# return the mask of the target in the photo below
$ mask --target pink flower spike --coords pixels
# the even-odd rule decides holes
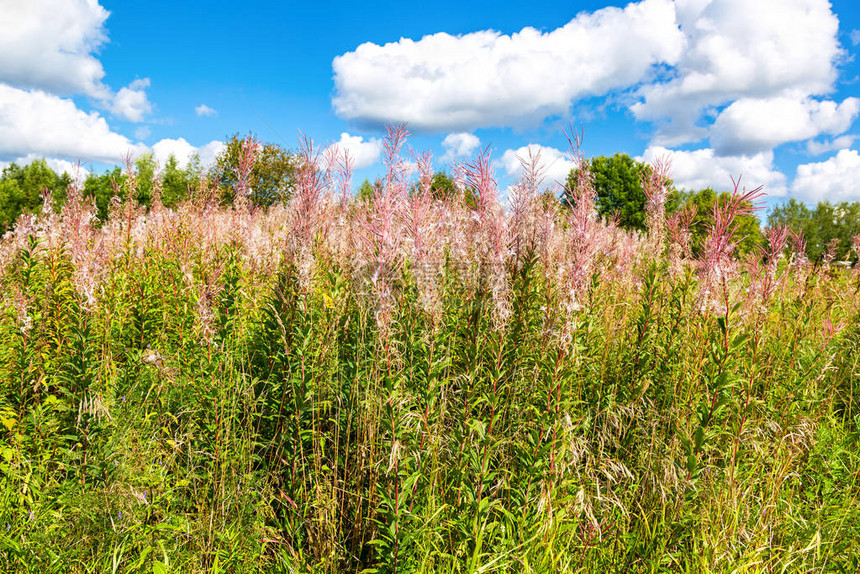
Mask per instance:
[[[822,327],[822,332],[825,340],[825,344],[829,343],[832,339],[834,337],[846,327],[845,321],[841,321],[834,325],[829,317],[827,317],[823,320]]]
[[[479,214],[484,214],[497,200],[497,192],[496,181],[491,167],[490,158],[490,149],[488,146],[480,153],[476,159],[465,166],[465,177],[466,185],[473,188],[477,191],[479,198]]]
[[[250,187],[250,177],[257,160],[257,155],[262,146],[255,138],[248,136],[242,141],[240,153],[239,162],[235,170],[237,178],[236,189],[236,197],[247,197],[252,191]]]

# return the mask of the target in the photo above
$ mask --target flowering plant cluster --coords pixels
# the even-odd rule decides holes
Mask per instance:
[[[596,216],[594,190],[579,133],[569,133],[571,158],[579,167],[567,207],[546,190],[539,153],[522,159],[522,178],[504,193],[498,190],[489,149],[457,169],[457,194],[434,193],[432,156],[409,151],[406,126],[393,126],[385,139],[385,175],[367,199],[351,196],[353,158],[302,139],[290,201],[262,209],[246,200],[259,143],[243,142],[233,205],[218,205],[213,181],[201,180],[189,199],[170,209],[155,195],[148,211],[134,201],[137,175],[129,158],[123,193],[104,220],[76,183],[58,214],[47,196],[41,215],[23,217],[0,241],[0,518],[0,569],[7,571],[364,571],[589,571],[856,570],[860,535],[860,383],[860,273],[825,258],[815,265],[804,258],[804,237],[785,228],[767,229],[767,244],[740,259],[734,247],[737,216],[755,210],[762,190],[747,191],[737,181],[729,201],[714,205],[701,251],[691,249],[692,209],[666,214],[668,162],[656,163],[642,183],[647,195],[647,233],[630,232]]]

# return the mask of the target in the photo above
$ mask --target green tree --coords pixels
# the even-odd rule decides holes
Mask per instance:
[[[142,154],[134,163],[136,184],[135,193],[135,199],[138,203],[147,207],[151,207],[153,196],[154,183],[157,167],[153,154]]]
[[[192,158],[186,168],[181,168],[176,158],[171,155],[163,166],[158,166],[152,154],[143,154],[134,162],[135,186],[135,200],[140,204],[150,208],[154,194],[154,177],[157,172],[161,183],[161,201],[165,206],[174,207],[188,196],[190,190],[197,184],[200,173],[199,164]],[[91,174],[84,182],[84,197],[92,197],[98,211],[98,216],[103,222],[108,214],[110,202],[115,195],[122,200],[127,199],[128,189],[127,175],[124,169],[116,166],[101,174]]]
[[[197,185],[200,174],[199,162],[194,158],[189,162],[188,166],[184,169],[180,167],[177,159],[172,154],[162,167],[161,174],[162,189],[161,196],[162,202],[168,207],[174,207],[181,201],[187,198],[191,190]]]
[[[450,200],[459,199],[465,203],[470,209],[475,209],[478,204],[478,198],[477,193],[473,188],[467,187],[461,190],[457,186],[454,180],[446,172],[436,172],[433,177],[431,183],[431,194],[436,199],[441,199]]]
[[[276,144],[264,143],[258,152],[250,177],[251,201],[257,206],[267,206],[289,199],[295,187],[295,175],[298,164],[297,158],[288,151]],[[222,189],[222,199],[231,203],[235,195],[235,186],[237,182],[237,171],[242,155],[242,144],[244,139],[235,134],[227,140],[223,150],[217,157],[209,173]]]
[[[817,240],[811,246],[808,239],[807,244],[810,259],[817,260],[826,253],[831,242],[836,241],[836,249],[835,256],[837,260],[847,259],[850,255],[852,237],[860,233],[860,203],[854,202],[841,202],[835,205],[825,201],[818,204],[813,214],[813,226],[817,233]]]
[[[784,226],[795,232],[802,232],[807,242],[807,257],[813,258],[821,255],[817,247],[820,242],[816,225],[814,219],[815,211],[810,209],[803,203],[793,198],[774,207],[768,215],[768,225],[772,227]],[[815,256],[811,255],[814,250]]]
[[[818,203],[815,209],[811,209],[804,204],[792,198],[773,208],[770,213],[768,219],[770,225],[783,225],[796,232],[801,231],[807,243],[806,256],[813,261],[821,260],[832,240],[838,240],[836,254],[836,259],[845,259],[856,256],[851,255],[851,243],[854,236],[860,233],[860,202],[842,202],[836,205],[826,201]]]
[[[55,209],[60,206],[66,195],[67,187],[73,178],[66,174],[59,175],[50,168],[44,159],[37,159],[24,166],[19,166],[15,162],[4,168],[0,177],[0,234],[4,233],[11,228],[18,217],[23,213],[36,213],[42,205],[41,191],[45,189],[51,191]]]
[[[434,199],[451,199],[459,195],[460,193],[453,179],[446,172],[435,172],[431,181],[431,193]]]
[[[703,243],[708,233],[712,217],[713,207],[717,201],[722,207],[730,200],[731,196],[728,192],[717,193],[712,188],[706,188],[701,190],[689,192],[676,192],[674,201],[679,208],[692,204],[696,209],[696,215],[691,226],[693,250],[694,254],[699,254]],[[737,245],[737,254],[742,256],[761,244],[763,240],[759,220],[755,214],[743,214],[736,217],[736,229],[732,239]]]
[[[125,179],[122,169],[117,166],[100,175],[96,174],[90,174],[84,182],[84,187],[83,192],[84,196],[92,198],[95,204],[98,214],[99,219],[103,221],[107,218],[111,199],[115,195],[114,184],[120,188],[120,196],[126,193],[121,189],[124,185]]]
[[[645,230],[645,211],[646,197],[640,183],[641,177],[650,172],[650,167],[646,164],[636,161],[627,154],[617,153],[611,157],[599,156],[592,159],[588,165],[592,175],[596,199],[595,203],[598,215],[603,218],[617,217],[620,226],[626,229]],[[562,196],[562,202],[569,206],[572,199],[571,192],[574,188],[577,180],[577,170],[572,170],[568,177],[567,184]]]
[[[359,188],[357,194],[358,201],[371,202],[378,189],[381,189],[381,180],[377,179],[373,184],[366,178]]]

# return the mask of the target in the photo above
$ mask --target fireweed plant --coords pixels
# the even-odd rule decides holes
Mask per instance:
[[[860,269],[804,260],[802,237],[781,229],[766,229],[767,243],[741,261],[731,240],[737,215],[753,211],[762,192],[736,185],[729,202],[715,204],[701,255],[694,259],[689,242],[694,211],[665,214],[668,162],[656,163],[645,179],[648,233],[632,234],[596,217],[591,180],[576,131],[569,134],[572,155],[580,167],[570,209],[546,194],[538,156],[523,160],[523,176],[502,206],[488,149],[454,173],[475,200],[434,197],[430,154],[411,154],[417,176],[410,175],[406,127],[391,127],[384,148],[386,174],[369,199],[351,196],[351,158],[321,151],[304,138],[291,200],[262,210],[245,200],[258,142],[244,142],[233,205],[219,205],[217,183],[202,179],[189,200],[169,210],[155,196],[147,212],[135,201],[136,175],[130,160],[124,200],[115,199],[104,222],[76,183],[58,214],[47,196],[41,216],[21,218],[0,245],[0,571],[16,572],[858,572],[860,559]]]

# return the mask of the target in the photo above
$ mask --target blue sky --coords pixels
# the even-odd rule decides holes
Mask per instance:
[[[584,125],[586,155],[624,152],[647,161],[668,154],[679,186],[727,188],[733,174],[750,187],[763,184],[774,202],[792,196],[808,202],[860,200],[859,116],[860,112],[860,9],[851,0],[644,0],[630,4],[598,2],[438,2],[430,3],[250,2],[239,8],[235,2],[131,2],[84,0],[0,0],[0,164],[46,156],[59,170],[80,159],[89,170],[100,171],[128,152],[211,158],[228,134],[253,132],[262,139],[293,148],[301,131],[321,145],[341,144],[357,159],[356,181],[378,174],[380,141],[386,121],[407,121],[414,132],[410,142],[417,151],[432,150],[438,170],[490,146],[502,189],[517,177],[518,154],[540,147],[549,183],[570,169],[562,127]]]

